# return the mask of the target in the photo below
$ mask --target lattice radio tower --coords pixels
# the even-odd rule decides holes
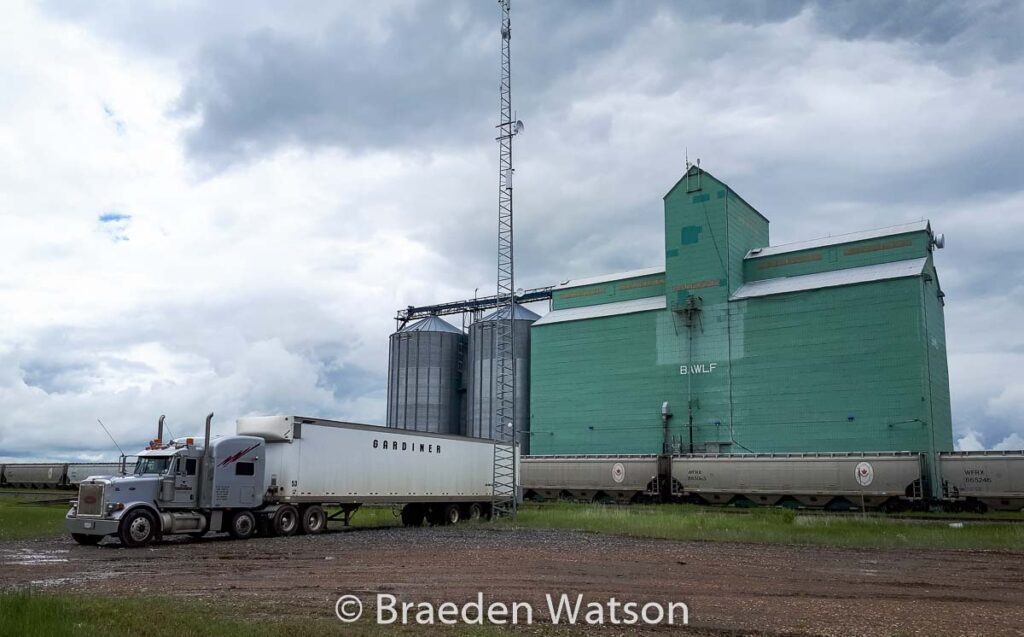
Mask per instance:
[[[512,138],[524,129],[522,122],[514,119],[511,104],[510,59],[510,0],[499,0],[502,16],[501,36],[502,40],[501,57],[500,112],[498,143],[499,147],[498,237],[497,295],[500,311],[504,310],[504,317],[495,323],[496,397],[496,420],[493,424],[493,436],[500,443],[494,446],[493,476],[492,481],[494,514],[515,516],[517,507],[517,474],[515,461],[517,436],[515,400],[516,394],[513,323],[515,306],[513,231]]]

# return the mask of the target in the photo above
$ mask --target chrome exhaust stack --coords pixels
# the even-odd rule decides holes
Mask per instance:
[[[210,451],[211,425],[214,414],[212,412],[207,415],[205,422],[204,444],[199,466],[199,474],[196,481],[196,506],[200,508],[209,508],[211,505],[212,469],[210,461]]]

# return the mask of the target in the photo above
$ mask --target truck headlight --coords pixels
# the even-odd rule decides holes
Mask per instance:
[[[126,506],[122,503],[108,503],[106,506],[106,510],[108,514],[117,511],[122,511]]]

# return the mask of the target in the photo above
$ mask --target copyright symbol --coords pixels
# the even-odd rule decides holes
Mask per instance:
[[[339,620],[346,623],[351,623],[357,621],[361,616],[363,610],[361,601],[354,595],[349,594],[339,597],[335,605],[335,613]]]

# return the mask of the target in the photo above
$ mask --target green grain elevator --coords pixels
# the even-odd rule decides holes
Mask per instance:
[[[530,441],[533,455],[691,452],[732,453],[886,451],[934,452],[953,450],[942,293],[933,263],[933,250],[943,244],[925,221],[769,248],[769,221],[722,181],[693,166],[665,196],[665,250],[663,267],[565,282],[553,290],[551,312],[532,325]]]

